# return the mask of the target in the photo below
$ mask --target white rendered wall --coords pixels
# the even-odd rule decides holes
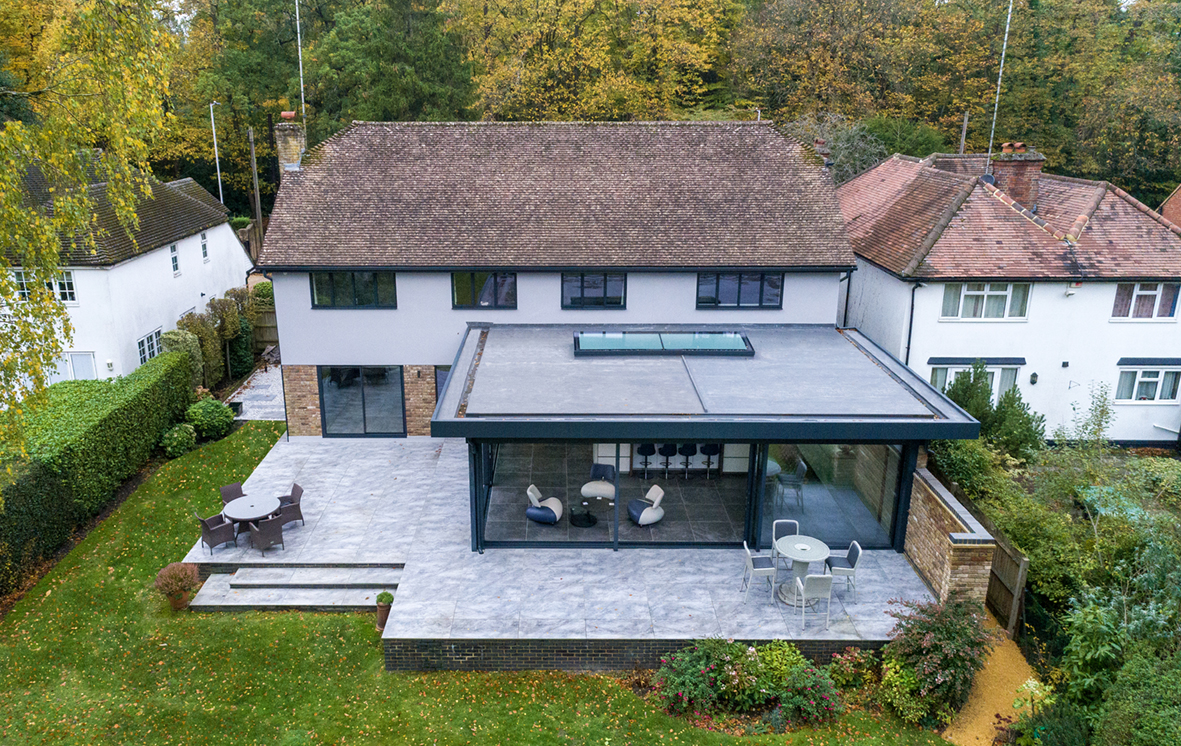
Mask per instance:
[[[65,267],[73,272],[76,302],[66,304],[74,330],[70,352],[93,352],[98,377],[125,375],[139,366],[137,340],[157,329],[167,331],[175,328],[180,315],[191,309],[201,312],[210,298],[222,296],[226,290],[243,285],[251,263],[230,225],[226,223],[207,230],[208,262],[202,259],[200,234],[176,241],[180,274],[173,276],[168,244],[111,267]]]
[[[904,357],[910,306],[911,284],[903,281],[858,257],[857,269],[852,275],[848,301],[847,326],[857,329],[899,360]]]
[[[280,342],[285,365],[451,365],[469,321],[523,324],[737,324],[766,323],[835,324],[839,274],[807,273],[786,275],[782,310],[696,310],[697,273],[628,273],[625,310],[562,310],[559,273],[517,273],[517,310],[452,309],[450,272],[397,272],[397,309],[312,309],[308,274],[275,272],[273,278]]]
[[[1176,319],[1137,321],[1111,319],[1117,283],[1084,283],[1067,296],[1068,283],[1039,283],[1032,286],[1026,320],[940,320],[944,285],[934,282],[916,292],[910,366],[929,380],[932,366],[927,364],[929,357],[1024,357],[1027,362],[1018,372],[1017,383],[1023,397],[1035,411],[1046,416],[1048,436],[1057,425],[1071,423],[1075,408],[1084,413],[1089,404],[1091,383],[1106,382],[1113,398],[1119,376],[1118,359],[1125,357],[1181,357],[1181,338]],[[1176,442],[1181,413],[1179,403],[1115,403],[1117,417],[1109,436],[1116,440],[1155,440]],[[1030,374],[1038,373],[1037,385],[1030,384]]]

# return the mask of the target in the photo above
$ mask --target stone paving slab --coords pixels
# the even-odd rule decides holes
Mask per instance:
[[[205,582],[197,595],[190,604],[190,608],[196,611],[236,611],[260,609],[265,610],[316,610],[337,611],[374,610],[377,595],[382,589],[355,589],[251,588],[237,589],[230,586],[232,574],[212,574]]]
[[[230,587],[235,588],[311,588],[394,589],[398,584],[402,571],[397,568],[240,568],[231,576]]]
[[[271,365],[264,369],[256,370],[227,401],[242,403],[242,412],[236,419],[247,420],[286,420],[285,403],[280,365]]]

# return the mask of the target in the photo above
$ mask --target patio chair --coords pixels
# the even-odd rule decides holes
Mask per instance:
[[[846,585],[846,590],[852,589],[854,602],[856,602],[856,569],[862,550],[858,542],[853,540],[849,547],[846,557],[839,557],[831,556],[824,561],[826,566],[833,577],[843,577]]]
[[[301,521],[301,525],[306,525],[302,512],[300,503],[301,491],[300,494],[291,496],[291,500],[285,503],[281,497],[279,513],[278,514],[282,521],[282,526],[297,520]]]
[[[668,480],[668,474],[672,459],[677,455],[677,445],[673,443],[665,443],[660,446],[658,450],[659,455],[664,459],[663,467],[665,471],[665,479]]]
[[[797,463],[794,473],[780,473],[777,477],[780,494],[784,488],[791,489],[795,491],[797,503],[798,507],[803,508],[802,497],[803,488],[807,471],[807,464],[801,459],[797,459]]]
[[[802,579],[795,578],[795,591],[800,604],[801,618],[801,631],[807,626],[804,616],[806,608],[811,606],[817,615],[819,614],[819,602],[823,600],[826,604],[825,630],[828,630],[831,608],[831,595],[833,575],[809,575]]]
[[[527,494],[532,506],[526,509],[526,517],[533,521],[544,524],[555,524],[560,521],[563,513],[563,501],[556,497],[543,498],[540,492],[532,483],[527,489]]]
[[[650,465],[651,457],[656,454],[656,447],[654,443],[645,443],[638,445],[636,451],[637,455],[643,457],[642,465],[644,469],[644,479],[648,480],[648,470]]]
[[[792,567],[792,560],[779,552],[776,545],[779,539],[784,536],[799,535],[799,523],[795,520],[782,519],[773,522],[772,550],[772,557],[776,564],[782,562],[786,562],[785,569],[790,570]]]
[[[745,604],[749,595],[750,586],[755,577],[766,577],[774,594],[774,582],[777,572],[777,567],[770,556],[762,555],[753,555],[748,546],[746,541],[742,541],[745,553],[745,566],[743,576],[744,599],[743,603]]]
[[[604,498],[615,499],[615,482],[616,474],[614,466],[607,464],[592,464],[590,472],[590,481],[584,484],[581,489],[581,495],[585,498]]]
[[[630,500],[627,507],[629,517],[637,526],[645,526],[657,523],[664,517],[664,510],[660,505],[664,495],[663,489],[657,485],[653,485],[644,497]]]
[[[237,482],[229,485],[223,486],[220,489],[223,505],[227,504],[232,501],[241,497],[245,496],[241,482]]]
[[[220,514],[215,515],[208,518],[202,518],[194,511],[195,516],[201,525],[202,543],[208,545],[212,556],[214,547],[232,541],[237,547],[235,527],[233,523]]]
[[[278,544],[284,549],[282,527],[283,517],[274,517],[254,522],[248,523],[251,545],[255,548],[259,548],[265,558],[265,549]]]
[[[290,503],[299,504],[303,491],[301,486],[294,482],[290,493],[279,498],[281,505],[285,505]]]

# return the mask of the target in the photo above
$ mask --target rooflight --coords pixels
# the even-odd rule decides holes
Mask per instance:
[[[634,331],[579,331],[574,334],[574,356],[682,355],[727,356],[754,356],[754,350],[745,333],[724,331],[655,332]]]

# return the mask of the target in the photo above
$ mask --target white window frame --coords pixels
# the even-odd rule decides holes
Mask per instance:
[[[26,280],[24,271],[19,269],[12,270],[13,276],[13,280],[16,286],[18,301],[27,301],[29,297],[28,281]]]
[[[939,321],[966,322],[1023,322],[1028,320],[1029,308],[1032,293],[1033,283],[993,282],[974,282],[944,283],[944,297],[941,301]],[[1015,286],[1022,286],[1026,288],[1024,313],[1020,316],[1010,315],[1013,299],[1013,290]],[[987,306],[988,297],[1005,297],[1005,306],[1001,317],[987,317],[983,315]],[[944,311],[948,289],[954,286],[959,286],[959,296],[955,315],[945,316]],[[962,316],[968,296],[982,296],[981,309],[981,316]],[[1003,293],[994,288],[1004,285]],[[982,286],[981,290],[972,286]]]
[[[957,376],[971,373],[972,366],[956,365],[948,365],[946,366],[932,366],[929,378],[931,385],[942,392],[950,382],[954,381]],[[1001,366],[986,366],[985,370],[990,375],[990,388],[992,392],[992,400],[994,404],[1003,392],[1000,388],[1001,381],[1005,375],[1004,371],[1012,371],[1013,381],[1010,387],[1017,386],[1017,379],[1020,374],[1020,366],[1005,365]],[[940,377],[944,380],[942,386],[937,382]],[[936,372],[943,371],[942,377]]]
[[[62,270],[55,279],[47,283],[47,288],[66,305],[77,305],[76,294],[76,287],[72,270]],[[25,277],[25,272],[21,269],[12,269],[13,279],[16,285],[18,300],[26,302],[29,298],[29,282]]]
[[[90,351],[70,351],[64,352],[57,369],[63,374],[60,380],[78,380],[74,364],[74,357],[89,357],[94,375],[93,379],[81,379],[84,380],[95,380],[99,378],[99,373],[95,359],[94,352]]]
[[[144,364],[148,361],[161,353],[161,340],[162,327],[151,332],[138,340],[137,341],[137,349],[140,365]]]
[[[1115,323],[1173,323],[1177,322],[1176,307],[1180,299],[1175,299],[1173,316],[1157,316],[1165,285],[1176,285],[1177,283],[1156,282],[1158,283],[1117,283],[1115,290],[1117,297],[1120,285],[1133,285],[1132,296],[1129,306],[1127,316],[1116,316],[1113,297],[1111,321]],[[1137,317],[1133,315],[1137,304],[1137,298],[1150,296],[1154,297],[1152,312],[1149,317]],[[1154,286],[1155,290],[1146,290],[1143,286]]]
[[[179,266],[178,249],[177,244],[170,244],[170,258],[174,277],[178,276],[181,274]]]
[[[1178,389],[1181,382],[1181,367],[1171,366],[1159,366],[1143,367],[1121,366],[1117,378],[1113,402],[1118,405],[1161,405],[1172,406],[1178,403]],[[1121,383],[1130,375],[1134,375],[1131,398],[1118,398]],[[1152,399],[1140,399],[1141,387],[1155,384]],[[1165,391],[1165,382],[1170,379],[1173,383],[1172,398],[1160,398]]]
[[[207,240],[207,235],[203,231],[200,235],[201,245],[201,253],[203,262],[208,263],[210,260],[208,255]]]

